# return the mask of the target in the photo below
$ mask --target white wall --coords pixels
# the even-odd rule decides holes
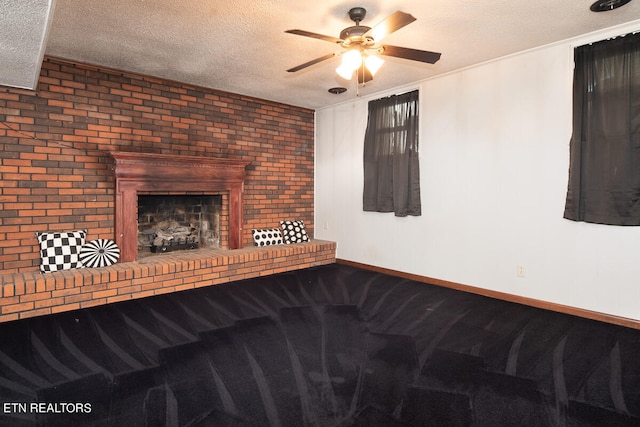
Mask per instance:
[[[419,87],[421,95],[420,153],[422,217],[397,218],[392,214],[362,212],[362,159],[368,100],[386,95],[363,98],[318,111],[316,117],[316,201],[315,238],[338,241],[338,258],[629,318],[640,319],[640,227],[617,227],[574,222],[562,218],[567,185],[571,128],[573,47],[604,37],[603,33],[519,54],[398,89],[397,93]],[[525,277],[517,277],[517,266],[524,266]]]

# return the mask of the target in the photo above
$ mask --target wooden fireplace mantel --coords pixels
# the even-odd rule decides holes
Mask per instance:
[[[245,168],[251,162],[232,159],[145,153],[123,152],[110,152],[115,162],[114,167],[116,184],[115,191],[115,239],[121,251],[120,262],[136,261],[138,248],[137,203],[138,193],[167,192],[173,194],[192,192],[201,192],[205,194],[217,194],[228,191],[229,209],[229,249],[237,249],[242,247],[243,208],[242,198],[246,173]]]

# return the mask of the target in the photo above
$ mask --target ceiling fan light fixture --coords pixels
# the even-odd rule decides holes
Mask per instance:
[[[372,78],[385,62],[384,60],[375,55],[364,53],[358,50],[348,50],[343,56],[342,61],[340,66],[335,69],[338,75],[347,80],[351,79],[354,72],[361,68],[363,61]]]
[[[343,64],[339,64],[341,65],[336,69],[336,73],[341,77],[346,80],[351,80],[351,76],[353,75],[353,69],[350,68]]]
[[[341,66],[343,66],[353,71],[357,69],[361,66],[362,62],[362,56],[360,51],[355,49],[351,49],[353,50],[349,50],[342,55],[342,62]]]
[[[359,24],[366,15],[366,10],[360,6],[349,10],[349,17],[357,24],[342,30],[339,38],[298,29],[286,30],[287,33],[323,40],[340,46],[346,50],[341,53],[330,53],[287,70],[287,72],[296,72],[337,56],[343,56],[340,66],[336,68],[336,72],[345,79],[350,80],[356,70],[358,82],[363,84],[371,80],[373,76],[381,67],[384,61],[376,55],[382,55],[433,64],[440,59],[441,53],[389,45],[379,45],[381,39],[415,21],[416,17],[404,12],[396,11],[372,28]],[[629,0],[616,0],[620,1],[631,1]]]
[[[345,79],[350,80],[352,76],[354,71],[358,69],[362,64],[363,60],[361,51],[357,49],[351,49],[342,54],[342,58],[341,65],[335,70],[339,75]]]
[[[345,66],[345,64],[342,64],[336,68],[336,71],[339,76],[347,80],[351,80],[352,75],[354,70]]]
[[[375,55],[368,55],[365,60],[365,64],[366,68],[370,71],[372,76],[374,76],[384,63],[385,61],[379,57]]]

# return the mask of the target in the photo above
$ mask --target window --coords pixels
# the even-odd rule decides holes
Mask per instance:
[[[569,178],[564,217],[571,220],[614,225],[640,225],[640,34],[633,34],[576,48],[573,90],[573,132],[570,144],[570,161]]]
[[[418,148],[419,136],[419,117],[418,113],[419,93],[417,90],[407,93],[388,97],[369,102],[368,120],[364,144],[364,178],[363,211],[394,212],[396,216],[421,215],[419,158]]]

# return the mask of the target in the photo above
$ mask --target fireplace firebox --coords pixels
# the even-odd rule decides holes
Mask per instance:
[[[192,196],[197,197],[221,195],[222,205],[219,216],[225,219],[227,224],[220,223],[219,247],[233,249],[242,248],[243,205],[242,200],[247,161],[229,159],[128,152],[112,152],[116,184],[115,205],[115,240],[121,249],[121,262],[134,261],[138,258],[139,229],[138,200],[140,195],[151,195]],[[190,224],[182,225],[190,229]],[[203,227],[210,227],[210,223]]]
[[[220,248],[220,220],[222,213],[222,195],[146,195],[138,194],[138,258],[149,254],[169,252],[179,250],[205,248]]]

